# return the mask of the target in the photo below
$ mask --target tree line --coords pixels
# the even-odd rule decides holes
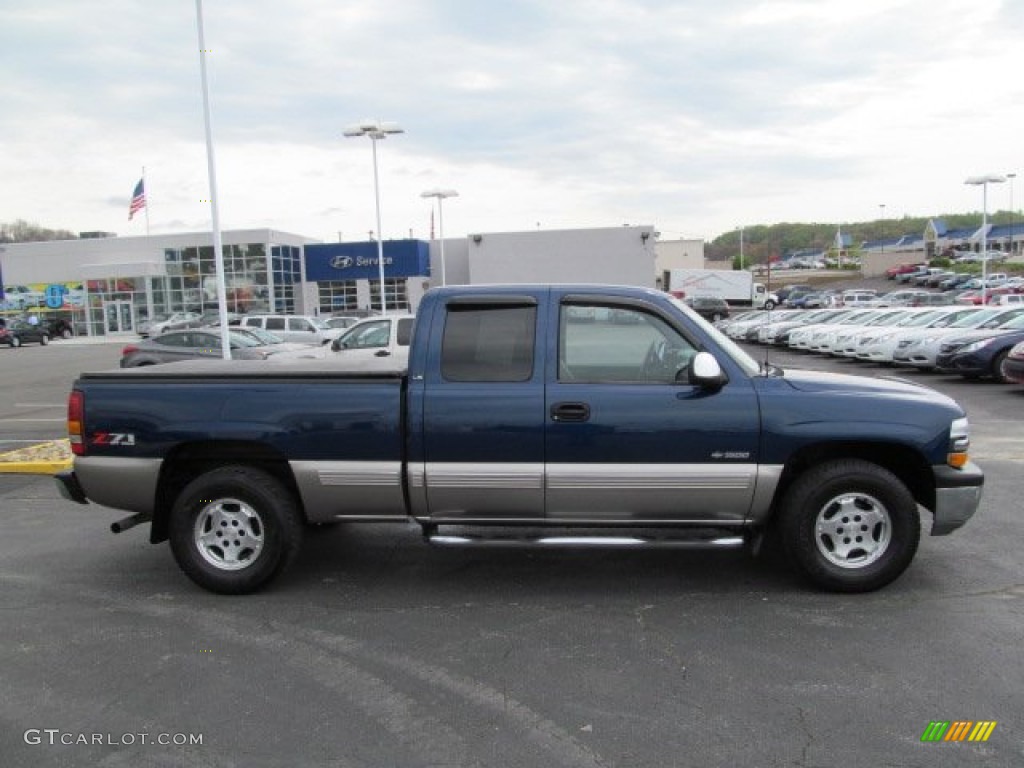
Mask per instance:
[[[60,240],[78,239],[78,235],[72,231],[61,229],[51,229],[23,220],[19,219],[9,223],[0,222],[0,243],[15,243]]]
[[[811,249],[824,251],[833,246],[837,228],[835,223],[780,223],[745,227],[743,231],[743,251],[745,264],[766,263],[770,260],[798,250]],[[838,226],[844,236],[849,235],[853,244],[869,241],[896,239],[906,235],[921,235],[930,220],[943,220],[948,229],[976,228],[981,226],[982,215],[981,211],[974,213],[945,215],[930,217],[908,217],[842,224]],[[705,245],[705,257],[709,260],[733,260],[739,253],[739,229],[721,235]],[[1008,210],[988,215],[990,224],[1009,224],[1013,221],[1024,222],[1020,216],[1014,218]]]

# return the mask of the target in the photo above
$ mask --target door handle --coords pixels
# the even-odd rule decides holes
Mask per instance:
[[[390,352],[387,350],[381,350],[377,352],[376,351],[375,356],[379,357],[383,357],[390,356]]]
[[[552,405],[550,410],[551,420],[558,422],[584,422],[589,420],[590,416],[590,408],[588,404],[576,402],[563,402]]]

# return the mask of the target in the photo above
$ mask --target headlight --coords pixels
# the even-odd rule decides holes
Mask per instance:
[[[949,437],[949,445],[947,457],[947,464],[958,469],[963,467],[969,462],[968,451],[970,442],[969,437],[969,420],[965,417],[952,421]]]
[[[988,339],[980,340],[969,344],[963,347],[960,351],[967,352],[974,352],[983,349],[993,343],[995,339],[990,338]]]

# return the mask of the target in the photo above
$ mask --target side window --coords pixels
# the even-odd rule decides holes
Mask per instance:
[[[343,341],[344,348],[360,349],[386,347],[388,343],[388,337],[390,329],[390,320],[369,322],[357,327],[345,334]]]
[[[159,343],[162,345],[174,347],[179,347],[188,346],[188,339],[186,334],[177,333],[161,335]]]
[[[413,323],[413,318],[401,318],[398,322],[396,336],[397,346],[410,346],[411,338]]]
[[[306,318],[293,318],[288,318],[288,324],[289,330],[296,331],[311,332],[315,331],[312,325]]]
[[[532,377],[533,367],[537,310],[535,306],[468,306],[453,305],[448,307],[443,336],[441,358],[441,374],[446,380],[461,382],[526,382]]]
[[[673,383],[698,350],[659,316],[631,307],[613,307],[579,304],[564,304],[560,311],[558,376],[560,381],[598,383]]]
[[[266,330],[274,331],[275,330],[285,330],[285,317],[267,317],[265,325]]]

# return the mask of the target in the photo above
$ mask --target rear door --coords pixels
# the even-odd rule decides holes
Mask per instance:
[[[410,369],[409,420],[410,448],[410,498],[415,515],[428,510],[432,521],[473,522],[532,521],[544,517],[543,463],[545,418],[542,348],[537,342],[539,296],[547,289],[537,289],[535,293],[453,295],[437,307],[428,325],[417,326],[416,334],[429,334],[428,349],[441,351],[430,355],[422,372]]]

